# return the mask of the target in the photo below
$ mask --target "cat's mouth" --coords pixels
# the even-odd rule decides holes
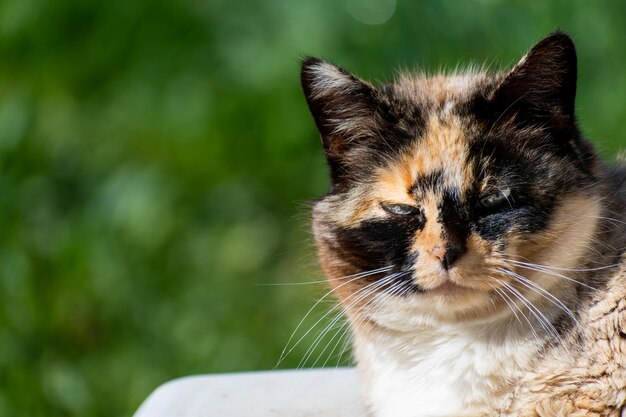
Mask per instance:
[[[427,290],[428,293],[436,295],[442,295],[449,296],[458,294],[462,293],[466,293],[470,291],[476,291],[476,289],[458,284],[457,284],[450,280],[446,280],[445,282]]]

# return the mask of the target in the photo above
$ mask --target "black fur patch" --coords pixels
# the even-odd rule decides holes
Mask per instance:
[[[458,191],[444,190],[442,201],[439,206],[439,216],[436,220],[443,225],[443,238],[446,243],[446,253],[443,260],[443,265],[446,270],[466,252],[466,244],[469,233],[468,220],[468,206],[463,204],[458,197],[460,193]]]
[[[474,160],[475,174],[479,180],[481,176],[495,179],[492,185],[494,190],[510,189],[511,194],[507,203],[499,207],[495,211],[480,207],[478,203],[479,195],[475,194],[468,199],[473,203],[470,228],[486,240],[493,241],[501,239],[510,231],[527,234],[542,230],[546,227],[561,196],[567,191],[560,174],[565,168],[556,158],[547,158],[539,162],[532,157],[536,154],[525,152],[525,148],[519,148],[512,144],[507,145],[505,140],[483,140],[482,143],[477,141],[469,149]]]
[[[424,217],[418,215],[402,217],[364,221],[359,226],[351,228],[343,228],[339,227],[334,230],[338,250],[343,259],[363,270],[370,270],[389,265],[396,265],[395,272],[409,270],[415,257],[419,255],[409,251],[412,239],[424,226]]]
[[[413,195],[418,197],[429,191],[442,189],[444,182],[444,170],[435,170],[434,171],[416,178],[409,192]]]

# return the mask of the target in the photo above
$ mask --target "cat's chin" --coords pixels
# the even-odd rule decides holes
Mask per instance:
[[[475,297],[480,292],[475,289],[460,285],[457,284],[451,281],[447,281],[433,288],[424,290],[420,295],[423,298],[430,298],[435,299],[439,302],[449,303],[457,303],[466,299]]]
[[[489,292],[490,288],[483,285],[477,287],[466,283],[466,281],[471,281],[458,276],[446,274],[436,285],[428,287],[421,286],[423,291],[418,296],[421,302],[433,304],[432,307],[441,309],[445,312],[473,309],[484,306],[490,299]],[[430,282],[435,281],[431,279]]]
[[[418,303],[426,305],[436,315],[442,319],[455,321],[486,316],[493,314],[490,295],[484,291],[456,284],[448,280],[447,282],[437,287],[422,293],[419,297]]]
[[[423,293],[424,296],[437,297],[441,298],[443,300],[449,300],[453,302],[459,301],[459,299],[467,298],[469,296],[474,296],[481,291],[468,287],[457,284],[451,281],[447,281],[442,284],[434,288],[428,290]]]
[[[400,298],[388,299],[384,300],[373,309],[372,320],[383,327],[400,331],[411,331],[424,326],[438,326],[444,324],[453,324],[487,322],[498,320],[507,311],[496,308],[489,292],[456,284],[449,281],[434,288]]]

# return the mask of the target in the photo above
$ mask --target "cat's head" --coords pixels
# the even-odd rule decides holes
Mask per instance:
[[[301,75],[304,93],[320,134],[332,181],[329,193],[314,206],[313,227],[322,267],[349,313],[362,309],[385,311],[386,305],[447,321],[495,313],[505,302],[501,292],[515,298],[514,290],[523,295],[530,293],[512,273],[549,289],[569,282],[524,266],[528,263],[566,269],[575,263],[591,241],[601,206],[595,189],[599,160],[580,134],[575,121],[576,55],[572,39],[559,31],[542,40],[509,73],[470,72],[438,76],[404,75],[392,84],[374,85],[360,79],[341,68],[313,57],[304,60]]]

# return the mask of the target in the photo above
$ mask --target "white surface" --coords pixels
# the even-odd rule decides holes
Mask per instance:
[[[364,417],[366,413],[360,402],[360,389],[355,369],[339,369],[292,371],[257,372],[250,373],[194,376],[174,380],[161,386],[150,395],[133,417],[301,417]]]

